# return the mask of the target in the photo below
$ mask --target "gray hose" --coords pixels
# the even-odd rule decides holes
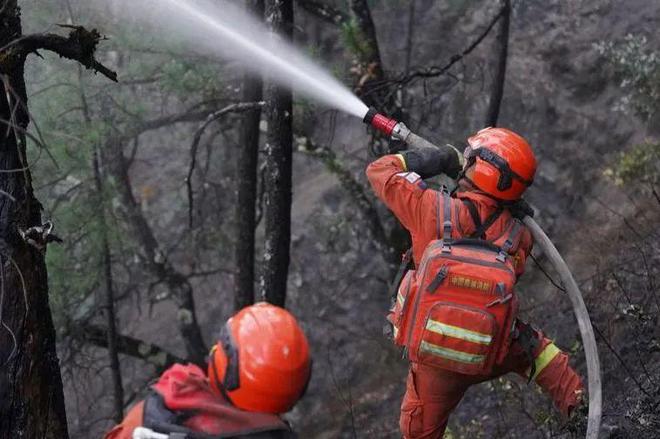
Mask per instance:
[[[540,247],[558,273],[571,301],[578,324],[585,351],[588,373],[589,406],[588,423],[586,439],[598,439],[602,412],[602,396],[600,362],[594,333],[587,309],[578,286],[567,264],[549,238],[533,218],[526,216],[523,220],[531,232],[535,241]]]

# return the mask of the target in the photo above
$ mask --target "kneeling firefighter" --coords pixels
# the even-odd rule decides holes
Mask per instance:
[[[208,358],[208,376],[198,366],[177,364],[166,370],[153,386],[147,398],[134,406],[122,422],[105,435],[105,439],[127,439],[137,437],[170,437],[194,439],[199,438],[211,439],[216,438],[285,439],[296,437],[289,426],[279,415],[290,410],[303,395],[311,375],[311,363],[308,342],[296,320],[287,310],[265,303],[259,303],[243,309],[227,321],[216,344],[212,348]]]
[[[569,365],[567,356],[539,331],[517,318],[518,302],[514,288],[532,248],[533,238],[517,211],[524,205],[520,197],[533,180],[537,162],[530,146],[520,135],[504,128],[485,128],[468,139],[468,145],[463,155],[453,147],[416,149],[382,157],[369,165],[366,172],[374,191],[411,234],[413,247],[404,258],[397,280],[392,309],[388,317],[392,327],[394,342],[403,348],[410,362],[406,392],[401,406],[400,427],[405,438],[442,438],[449,416],[470,386],[512,372],[534,381],[550,396],[561,413],[567,417],[580,402],[584,391],[581,379]],[[445,189],[438,191],[429,189],[423,180],[442,173],[458,180],[457,190],[452,194]]]

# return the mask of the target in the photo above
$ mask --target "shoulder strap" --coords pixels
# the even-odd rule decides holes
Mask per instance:
[[[475,230],[478,230],[482,225],[480,216],[477,208],[472,200],[468,199],[462,199],[462,203],[466,206],[470,215],[475,226]],[[475,235],[473,232],[470,237],[474,239]]]
[[[442,190],[438,192],[437,209],[437,231],[438,239],[442,239],[443,244],[442,249],[442,253],[450,253],[451,251],[452,232],[451,211],[451,195],[447,188],[443,186]],[[441,218],[440,211],[441,211],[440,206],[442,203],[443,211]],[[442,236],[440,233],[440,226],[442,223]]]
[[[488,217],[484,223],[481,223],[481,219],[477,208],[472,200],[468,199],[462,199],[463,203],[467,208],[473,221],[475,226],[475,231],[468,237],[475,238],[486,239],[485,233],[494,223],[502,213],[504,209],[502,205],[498,205],[497,209]]]
[[[513,224],[509,233],[504,243],[501,248],[500,252],[497,259],[503,262],[512,249],[514,245],[517,241],[519,236],[523,229],[522,223],[517,219],[512,219]]]

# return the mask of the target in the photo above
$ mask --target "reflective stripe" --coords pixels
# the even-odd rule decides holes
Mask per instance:
[[[554,343],[549,343],[543,350],[535,359],[535,371],[534,375],[531,379],[536,379],[538,376],[553,359],[561,352]]]
[[[424,341],[422,341],[420,345],[420,350],[438,356],[454,361],[471,364],[475,364],[482,363],[485,359],[485,355],[476,355],[438,346]]]
[[[401,293],[398,293],[397,296],[397,301],[402,308],[405,300]]]
[[[396,156],[400,161],[402,165],[404,171],[407,171],[407,164],[405,159],[403,155],[401,154],[396,154]]]
[[[467,341],[475,343],[487,345],[491,344],[492,336],[485,334],[450,325],[429,319],[426,325],[426,329],[441,335],[445,335]]]
[[[393,334],[394,338],[396,338],[399,330],[398,330],[397,326],[393,325],[392,326],[393,330]]]

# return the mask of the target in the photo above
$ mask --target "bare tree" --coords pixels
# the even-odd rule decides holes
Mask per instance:
[[[0,438],[68,438],[68,432],[60,371],[55,344],[55,333],[49,305],[47,271],[44,258],[47,243],[54,239],[50,234],[52,226],[42,223],[40,202],[34,197],[31,173],[26,154],[27,130],[30,119],[24,75],[24,64],[28,55],[40,49],[53,51],[65,58],[72,59],[115,80],[117,75],[96,61],[94,56],[101,34],[75,26],[67,37],[50,34],[23,35],[17,0],[5,0],[0,11],[0,22],[4,24],[0,30],[0,72],[3,87],[0,99],[0,119],[4,126],[0,135],[0,237],[0,359],[1,363],[0,384]]]
[[[290,238],[292,187],[292,91],[269,82],[266,91],[268,133],[266,143],[265,206],[265,243],[262,276],[260,287],[260,295],[268,301],[283,307],[285,303],[290,253]],[[293,33],[293,0],[267,0],[265,9],[266,19],[272,32],[287,40],[291,40]]]
[[[168,259],[134,196],[128,170],[129,166],[123,152],[122,136],[110,135],[102,148],[102,155],[103,161],[107,166],[107,172],[113,177],[121,206],[122,213],[133,236],[139,244],[145,264],[145,268],[160,282],[164,283],[168,288],[178,308],[177,321],[190,360],[198,364],[204,364],[207,350],[197,320],[192,286],[186,276],[175,268]]]
[[[123,389],[121,372],[117,346],[116,327],[115,298],[112,265],[112,256],[108,237],[107,204],[105,194],[105,186],[103,176],[101,172],[100,159],[98,152],[95,149],[93,157],[93,171],[97,195],[99,203],[99,213],[102,255],[103,261],[103,270],[104,292],[106,320],[108,329],[107,334],[107,345],[110,362],[110,369],[112,380],[114,410],[113,417],[118,424],[123,418]]]
[[[511,8],[511,4],[510,0],[503,0],[502,12],[502,16],[497,37],[497,44],[499,51],[497,63],[497,69],[492,88],[486,120],[486,126],[496,127],[498,121],[506,75],[506,69],[508,54],[508,45],[510,24]]]
[[[241,126],[237,167],[237,192],[236,219],[238,230],[238,234],[235,246],[235,254],[236,272],[234,288],[234,308],[238,310],[254,302],[254,269],[257,184],[257,174],[259,143],[259,127],[262,109],[258,108],[246,113],[243,117]],[[261,101],[263,93],[263,85],[261,77],[245,73],[243,80],[243,101],[248,102],[254,102]],[[262,17],[264,13],[264,0],[250,0],[247,7],[255,16]]]

